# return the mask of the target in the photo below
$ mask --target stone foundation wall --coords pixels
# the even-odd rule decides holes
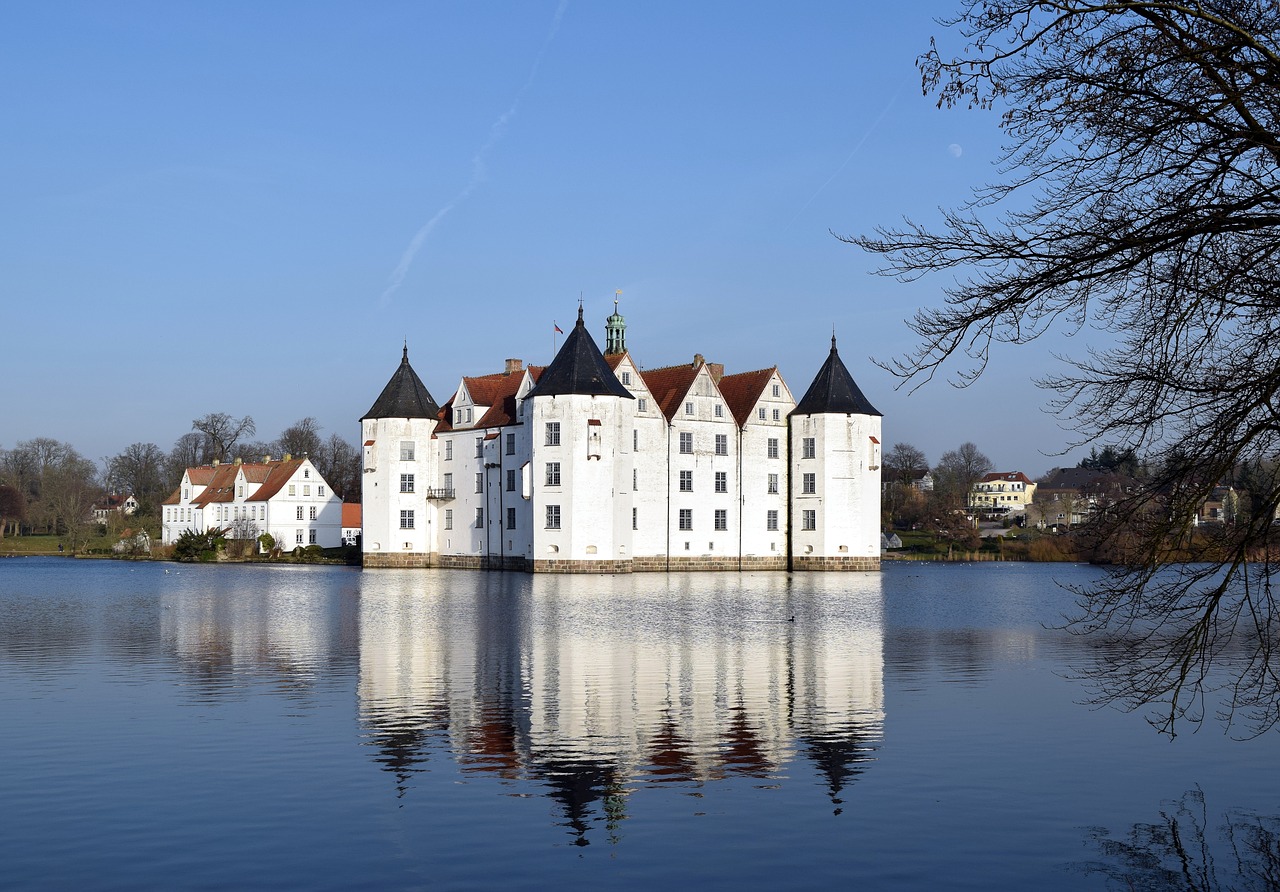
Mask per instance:
[[[389,552],[370,552],[362,555],[362,566],[369,568],[427,568],[439,566],[437,555],[420,553],[406,552],[397,553]]]
[[[801,571],[881,571],[880,557],[832,556],[797,556],[793,557],[793,570]]]
[[[633,571],[632,560],[568,560],[562,559],[540,560],[534,559],[532,573],[588,574],[608,574],[629,573]]]
[[[524,556],[511,557],[410,553],[374,553],[363,554],[363,566],[370,568],[432,568],[573,574],[612,574],[638,572],[698,571],[725,572],[752,571],[784,571],[788,568],[785,556],[703,556],[691,557],[639,556],[623,560],[572,560],[558,559],[529,561]],[[879,557],[829,556],[794,556],[792,568],[797,571],[880,571],[881,565]]]

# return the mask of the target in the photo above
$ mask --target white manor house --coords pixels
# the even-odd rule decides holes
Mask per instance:
[[[830,354],[798,404],[776,367],[732,375],[698,355],[691,364],[654,369],[639,369],[625,347],[625,322],[615,309],[607,324],[604,354],[585,328],[580,307],[577,322],[548,367],[526,366],[511,358],[502,373],[465,378],[443,407],[437,404],[409,363],[407,346],[394,374],[363,419],[363,562],[366,567],[442,567],[597,573],[679,570],[878,570],[880,566],[881,414],[867,401],[839,357],[833,336]]]

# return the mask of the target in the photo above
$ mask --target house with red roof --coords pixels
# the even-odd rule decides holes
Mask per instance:
[[[267,532],[283,550],[312,545],[335,547],[341,544],[342,503],[307,457],[297,458],[287,455],[277,461],[265,456],[262,462],[230,462],[187,468],[178,487],[162,504],[162,543],[171,545],[185,531],[203,532],[215,528],[227,529],[229,538],[252,540]]]

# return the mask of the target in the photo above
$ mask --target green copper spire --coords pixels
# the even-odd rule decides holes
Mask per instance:
[[[613,314],[608,317],[606,325],[606,344],[605,355],[618,355],[626,352],[625,339],[625,331],[626,325],[623,316],[618,313],[618,297],[621,293],[620,289],[615,294],[615,309]]]

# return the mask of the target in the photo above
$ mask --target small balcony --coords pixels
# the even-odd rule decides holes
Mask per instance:
[[[432,487],[426,489],[425,494],[427,500],[436,501],[450,501],[455,499],[455,490],[451,487],[446,488],[442,487]]]

